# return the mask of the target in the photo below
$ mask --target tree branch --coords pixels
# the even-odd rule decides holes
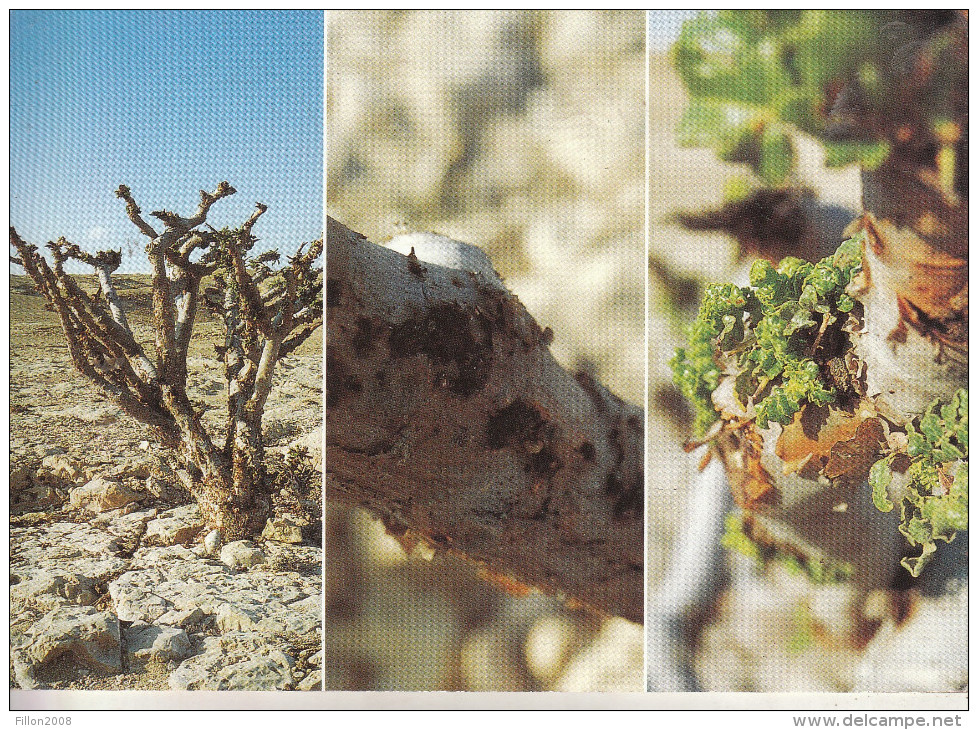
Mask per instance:
[[[549,338],[499,280],[482,273],[447,268],[385,250],[328,218],[327,243],[327,405],[325,416],[327,491],[376,511],[395,534],[413,530],[435,546],[451,549],[531,584],[563,592],[593,607],[635,621],[642,621],[644,584],[643,411],[621,401],[585,374],[576,378],[561,368],[547,349]]]

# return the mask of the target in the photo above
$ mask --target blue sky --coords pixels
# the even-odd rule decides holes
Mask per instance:
[[[186,215],[196,208],[199,190],[227,179],[239,193],[214,205],[210,221],[218,227],[243,222],[258,200],[270,206],[254,231],[266,245],[289,252],[299,243],[319,237],[323,227],[323,13],[317,11],[14,11],[10,15],[10,221],[24,238],[39,245],[61,235],[89,249],[122,247],[127,256],[122,271],[144,270],[143,238],[125,216],[124,205],[113,194],[120,183],[128,184],[145,214],[163,207]]]

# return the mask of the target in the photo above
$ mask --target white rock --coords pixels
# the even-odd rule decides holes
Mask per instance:
[[[11,602],[22,601],[36,604],[38,598],[47,595],[58,596],[73,604],[85,606],[93,605],[99,599],[95,589],[95,581],[84,575],[65,571],[65,572],[54,570],[34,569],[29,580],[20,581],[10,587]]]
[[[178,545],[140,547],[134,554],[131,565],[135,568],[154,568],[175,561],[191,561],[199,559],[197,554],[185,546],[177,544]]]
[[[94,512],[102,512],[122,507],[141,498],[141,494],[130,489],[123,483],[101,477],[96,477],[85,484],[70,491],[69,500],[72,507],[76,509],[84,508]]]
[[[591,644],[574,658],[554,689],[564,692],[587,691],[632,692],[642,691],[642,671],[644,660],[644,635],[642,626],[619,618],[606,620],[601,631]]]
[[[246,569],[265,562],[266,558],[263,552],[250,541],[244,540],[239,540],[228,544],[221,549],[220,558],[223,563],[233,569]]]
[[[317,670],[312,670],[299,684],[297,689],[301,691],[320,691],[322,688],[322,684],[321,671]]]
[[[148,545],[160,545],[165,546],[189,542],[205,525],[205,521],[197,505],[186,505],[160,513],[158,517],[147,524],[144,543]]]
[[[184,661],[169,677],[169,688],[176,690],[283,690],[295,688],[295,681],[292,669],[295,663],[291,656],[269,644],[261,635],[253,633],[234,632],[220,636],[204,638],[204,652]]]
[[[204,612],[197,608],[182,610],[171,610],[160,616],[155,622],[157,625],[172,626],[176,626],[184,628],[188,626],[200,623],[205,617]]]
[[[123,580],[126,576],[132,574],[128,573],[109,584],[109,591],[114,603],[117,614],[120,620],[124,621],[152,623],[173,609],[175,605],[166,599],[140,586],[133,586],[128,584]]]
[[[65,483],[69,483],[74,481],[83,475],[80,465],[63,454],[54,454],[44,457],[41,463],[41,467],[38,471],[39,476],[51,477]]]
[[[213,529],[204,538],[203,544],[207,555],[216,555],[221,547],[222,541],[222,537],[219,530]]]
[[[125,630],[125,639],[126,651],[137,659],[144,661],[153,660],[161,662],[176,661],[181,661],[193,653],[193,648],[189,637],[183,629],[157,626],[144,623],[135,623]]]

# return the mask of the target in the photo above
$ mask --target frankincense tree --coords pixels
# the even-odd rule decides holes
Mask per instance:
[[[130,416],[148,426],[173,459],[173,466],[211,525],[228,541],[260,532],[269,514],[274,481],[268,472],[261,423],[276,364],[306,341],[322,324],[322,240],[304,245],[281,266],[275,250],[254,255],[253,227],[267,208],[261,203],[240,228],[216,230],[205,223],[214,203],[237,192],[225,181],[212,193],[201,191],[198,209],[188,218],[163,209],[151,213],[163,226],[155,227],[145,220],[128,187],[121,185],[115,193],[125,204],[128,217],[148,240],[146,249],[152,272],[152,311],[155,346],[151,352],[137,339],[112,278],[122,261],[121,251],[88,252],[62,238],[47,244],[52,262],[10,228],[10,241],[18,255],[11,260],[22,267],[60,319],[73,365]],[[223,342],[215,347],[226,381],[227,412],[222,433],[204,426],[202,406],[188,395],[188,355],[200,305],[214,313],[223,330]],[[91,266],[97,276],[98,290],[91,292],[64,268],[72,260]]]

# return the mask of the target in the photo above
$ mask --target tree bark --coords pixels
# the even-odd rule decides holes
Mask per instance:
[[[438,265],[433,255],[403,255],[371,243],[330,218],[327,227],[327,393],[325,417],[326,492],[372,509],[395,535],[410,531],[434,546],[454,551],[523,582],[563,593],[599,610],[642,621],[644,580],[643,411],[618,399],[586,373],[570,374],[559,366],[547,348],[552,333],[542,330],[494,274],[473,266],[469,271]]]

